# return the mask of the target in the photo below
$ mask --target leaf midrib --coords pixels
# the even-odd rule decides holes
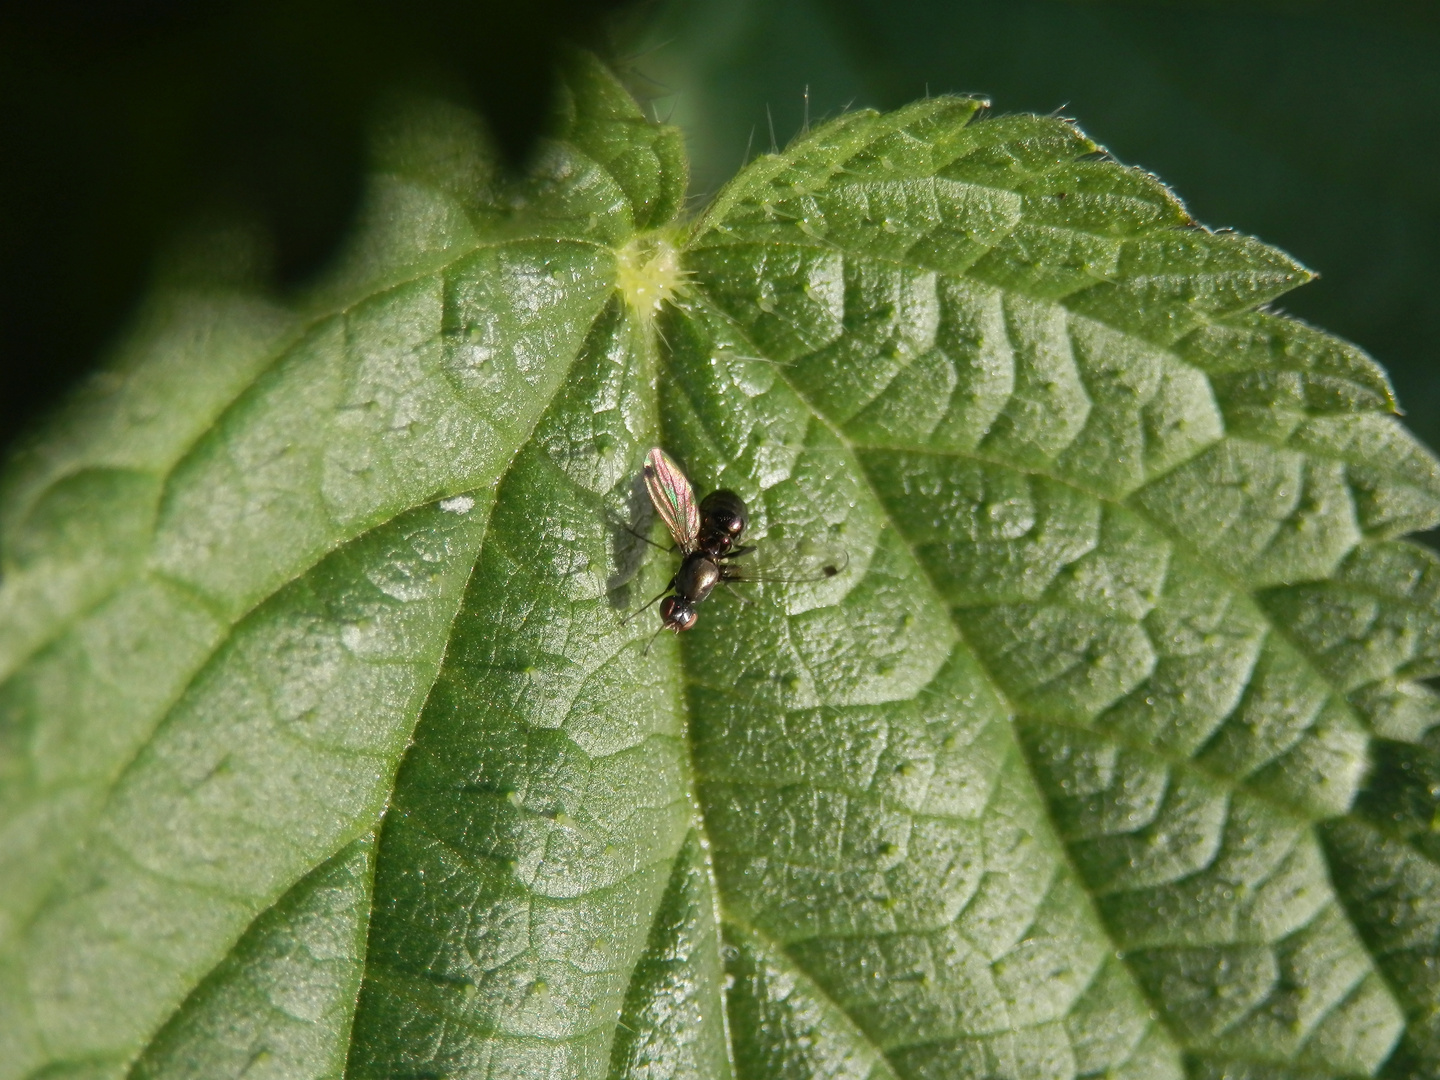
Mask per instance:
[[[811,986],[843,1016],[893,1072],[894,1065],[886,1051],[876,1044],[850,1011],[833,998],[807,970],[791,956],[789,950],[773,941],[772,946],[800,971],[804,973]],[[792,392],[810,414],[810,423],[820,423],[849,451],[859,464],[859,459],[850,440],[823,416],[793,384],[777,365],[777,375],[785,386]],[[909,542],[895,525],[888,509],[879,496],[869,475],[862,472],[862,480],[880,514],[914,558]],[[764,351],[727,315],[715,308],[714,304],[707,304],[707,309],[720,317],[747,346],[758,354]],[[750,930],[754,929],[727,912],[722,889],[712,873],[711,878],[719,908],[726,921]],[[1007,697],[987,670],[982,665],[985,675],[1004,710],[1008,713],[1012,723],[1015,713]],[[936,602],[943,606],[938,589],[921,563],[917,559],[913,562],[925,579]],[[951,648],[964,647],[973,653],[964,636],[954,624],[953,615],[947,610],[947,617],[957,633],[957,639]],[[686,742],[690,745],[692,762],[694,759],[694,743],[689,722],[690,716],[687,708]],[[1018,743],[1012,740],[1011,752],[1024,757]],[[701,801],[697,807],[702,823],[704,820],[704,805]],[[733,1049],[728,1038],[727,1043],[733,1064]],[[1103,930],[1104,925],[1096,912],[1096,920]],[[701,774],[697,770],[694,774],[699,783]],[[1068,852],[1064,852],[1063,856],[1069,866]],[[689,672],[684,672],[683,677],[690,681]],[[762,940],[770,941],[769,937],[761,934]],[[707,844],[707,862],[709,849]],[[1077,872],[1071,867],[1071,873]]]

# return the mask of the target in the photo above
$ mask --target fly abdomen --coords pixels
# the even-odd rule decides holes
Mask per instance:
[[[699,504],[699,525],[697,537],[697,548],[713,558],[726,555],[739,541],[748,523],[748,510],[743,500],[733,492],[721,489],[710,493]]]

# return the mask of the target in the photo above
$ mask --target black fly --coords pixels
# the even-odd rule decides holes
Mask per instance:
[[[693,628],[699,618],[695,605],[709,597],[717,585],[731,582],[769,580],[817,580],[837,575],[844,561],[831,560],[815,574],[794,579],[758,574],[731,561],[755,550],[753,546],[740,544],[749,519],[745,502],[736,493],[722,489],[710,493],[697,504],[691,484],[681,468],[659,447],[649,450],[642,473],[648,493],[682,557],[681,566],[664,591],[639,610],[643,611],[659,601],[662,627],[678,633]]]

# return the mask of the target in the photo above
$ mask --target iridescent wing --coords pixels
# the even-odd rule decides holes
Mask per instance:
[[[694,550],[700,523],[698,507],[690,482],[677,464],[661,449],[657,447],[649,450],[643,470],[646,488],[655,507],[682,553],[687,554]]]
[[[738,557],[724,560],[722,570],[727,580],[746,582],[798,583],[823,581],[840,575],[848,566],[848,553],[837,545],[811,539],[787,539],[759,539],[753,549]]]

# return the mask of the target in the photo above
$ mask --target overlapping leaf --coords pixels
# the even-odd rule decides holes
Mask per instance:
[[[382,149],[371,220],[333,281],[301,312],[216,293],[157,299],[127,356],[13,467],[6,499],[0,829],[0,1078],[237,1076],[736,1077],[1427,1077],[1440,1068],[1440,848],[1435,844],[1440,710],[1424,680],[1440,672],[1440,567],[1402,534],[1440,521],[1440,468],[1392,419],[1385,377],[1363,353],[1263,308],[1307,273],[1263,244],[1197,228],[1155,179],[1109,162],[1070,124],[1028,117],[978,119],[979,102],[937,98],[889,115],[851,114],[754,163],[684,232],[671,224],[685,187],[678,135],[650,123],[598,66],[578,66],[560,137],[524,186],[493,178],[464,116],[417,110]],[[657,442],[683,461],[698,486],[739,491],[756,537],[815,536],[850,553],[840,577],[715,598],[680,642],[624,615],[663,586],[671,567],[622,528],[643,508],[637,465]]]

